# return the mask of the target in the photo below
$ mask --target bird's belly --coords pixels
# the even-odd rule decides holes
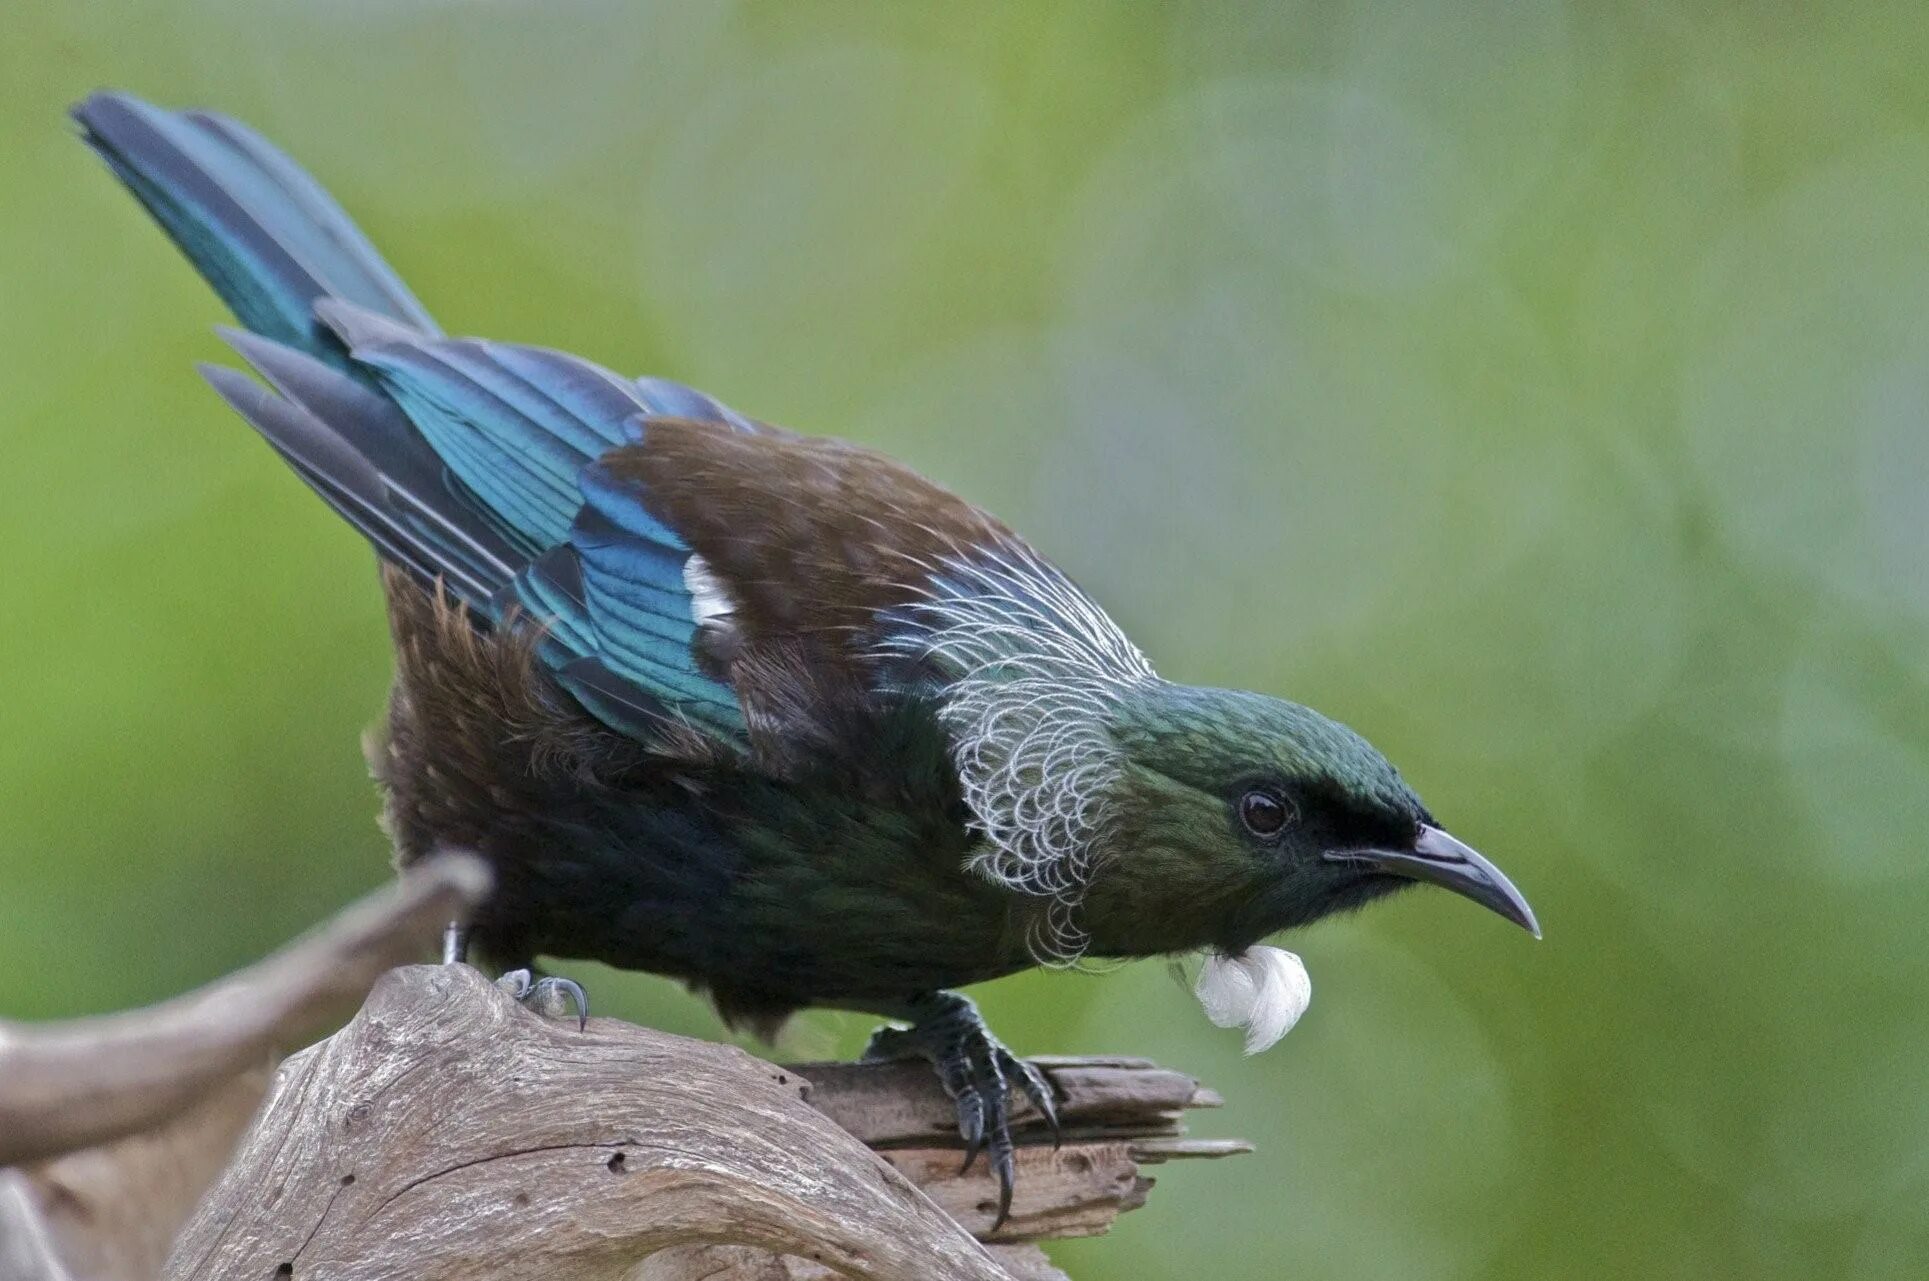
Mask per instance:
[[[1028,965],[1007,894],[964,870],[970,838],[940,816],[895,812],[836,798],[772,794],[723,812],[697,803],[633,806],[595,821],[554,824],[533,845],[527,836],[494,854],[503,878],[496,902],[478,921],[478,941],[488,948],[494,920],[522,935],[520,952],[592,960],[684,979],[716,992],[722,1004],[774,1009],[826,1004],[891,1006],[912,994],[996,977]]]

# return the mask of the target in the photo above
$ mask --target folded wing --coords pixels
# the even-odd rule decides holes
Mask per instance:
[[[85,137],[209,281],[247,330],[227,337],[267,385],[225,368],[205,371],[217,390],[378,553],[426,584],[443,583],[486,627],[525,613],[546,627],[540,654],[563,687],[607,724],[647,740],[672,719],[780,764],[861,738],[877,704],[904,695],[956,707],[960,687],[1038,676],[1040,661],[1108,665],[1135,678],[1145,664],[1088,599],[993,518],[878,454],[834,441],[804,438],[752,423],[704,394],[663,379],[630,380],[563,352],[446,336],[337,204],[289,158],[241,124],[209,113],[168,111],[110,92],[75,109]]]

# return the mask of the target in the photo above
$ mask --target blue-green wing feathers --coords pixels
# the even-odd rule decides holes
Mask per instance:
[[[624,731],[646,736],[667,717],[692,722],[717,735],[740,738],[744,725],[735,692],[699,662],[697,604],[684,576],[689,546],[650,511],[637,487],[594,466],[608,449],[641,442],[649,415],[685,413],[752,431],[750,423],[699,392],[662,380],[628,381],[579,358],[537,348],[442,337],[427,313],[332,199],[290,159],[244,126],[214,115],[165,111],[122,94],[97,94],[75,109],[88,141],[155,217],[250,332],[226,335],[267,386],[230,370],[205,370],[215,388],[325,501],[368,538],[379,554],[425,582],[442,582],[486,624],[500,623],[513,608],[544,623],[543,660],[590,711]]]

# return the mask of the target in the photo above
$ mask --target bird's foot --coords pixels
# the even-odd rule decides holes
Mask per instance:
[[[1015,1085],[1050,1126],[1056,1144],[1059,1128],[1051,1086],[1037,1068],[1012,1054],[990,1031],[973,1002],[958,993],[940,992],[911,1001],[904,1009],[910,1028],[882,1028],[874,1034],[863,1056],[869,1060],[921,1057],[933,1063],[945,1092],[955,1102],[959,1131],[967,1147],[962,1172],[968,1171],[981,1151],[986,1151],[1000,1190],[998,1211],[991,1230],[995,1232],[1009,1218],[1014,1184],[1014,1146],[1010,1130],[1010,1093]]]
[[[589,1010],[586,991],[579,983],[567,978],[552,976],[536,979],[528,968],[520,968],[504,973],[495,980],[497,986],[543,1017],[560,1018],[575,1013],[581,1030],[586,1029]],[[445,927],[442,950],[442,964],[466,964],[469,942],[468,929],[460,922],[451,922]]]
[[[528,1008],[545,1017],[558,1018],[574,1014],[579,1024],[579,1030],[586,1028],[589,1011],[587,995],[581,984],[565,977],[551,976],[536,979],[528,968],[508,971],[496,980],[496,985]]]
[[[495,980],[497,986],[543,1017],[560,1018],[575,1013],[581,1030],[586,1029],[589,1008],[586,991],[580,984],[568,978],[551,976],[535,979],[528,967],[505,972]],[[443,931],[442,964],[466,964],[469,940],[467,927],[452,921]]]

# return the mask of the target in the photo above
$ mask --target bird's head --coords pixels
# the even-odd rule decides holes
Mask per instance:
[[[1268,934],[1354,908],[1414,881],[1432,882],[1474,900],[1539,936],[1534,916],[1525,899],[1497,868],[1443,830],[1391,764],[1356,732],[1303,706],[1263,695],[1153,681],[1117,699],[1109,734],[1121,755],[1100,856],[1083,907],[1094,953],[1120,955],[1208,948],[1237,954]]]

